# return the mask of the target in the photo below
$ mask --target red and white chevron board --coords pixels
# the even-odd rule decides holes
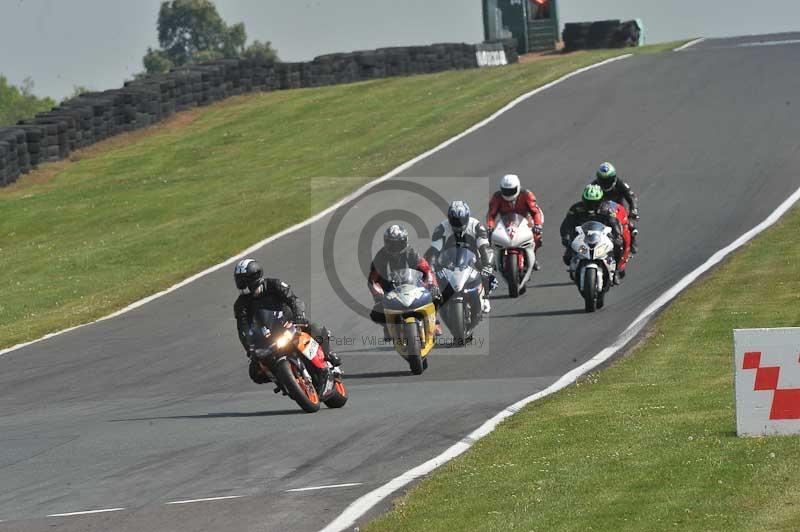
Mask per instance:
[[[735,363],[735,387],[737,432],[738,436],[753,436],[775,434],[800,434],[800,328],[776,328],[772,329],[743,329],[734,331]]]

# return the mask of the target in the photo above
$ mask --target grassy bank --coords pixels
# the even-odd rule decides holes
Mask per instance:
[[[800,210],[796,209],[699,284],[689,289],[656,321],[647,338],[629,356],[557,394],[524,409],[458,459],[454,460],[398,501],[394,511],[365,528],[370,532],[390,531],[513,530],[536,531],[582,530],[647,531],[674,530],[800,531],[800,439],[789,437],[742,439],[736,437],[732,366],[734,328],[800,326]]]
[[[73,161],[49,164],[0,193],[0,347],[5,347],[96,318],[168,286],[234,254],[269,235],[308,217],[310,213],[351,192],[352,179],[345,185],[330,178],[330,193],[309,197],[309,178],[363,176],[366,182],[474,124],[519,95],[578,68],[625,52],[617,50],[555,56],[509,67],[444,73],[323,88],[249,95],[176,116],[171,121],[147,131],[115,138],[73,155]],[[636,53],[656,53],[674,45],[643,48]]]

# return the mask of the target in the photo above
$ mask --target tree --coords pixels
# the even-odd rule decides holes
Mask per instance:
[[[209,0],[173,0],[162,2],[160,9],[157,26],[160,46],[167,58],[178,66],[191,63],[199,52],[218,52],[224,55],[236,56],[237,48],[241,48],[246,40],[245,28],[241,23],[229,28],[221,18],[214,4]]]
[[[148,47],[147,52],[143,59],[143,63],[147,73],[151,74],[168,72],[174,65],[162,50],[155,50]]]
[[[62,100],[62,103],[76,98],[85,93],[92,92],[92,90],[85,86],[78,85],[74,85],[71,93],[67,97]]]
[[[33,94],[34,83],[30,78],[26,78],[20,87],[9,84],[5,76],[0,75],[0,125],[12,125],[20,120],[30,118],[41,112],[47,111],[55,105],[55,101],[50,98],[39,98]]]
[[[277,50],[274,49],[270,41],[263,42],[256,40],[244,50],[243,57],[250,59],[261,59],[272,62],[278,62],[278,55]]]
[[[277,54],[269,42],[263,43],[256,41],[246,48],[247,36],[243,22],[228,26],[221,17],[211,0],[168,0],[161,3],[157,25],[160,49],[148,49],[143,61],[147,73],[164,73],[175,67],[225,57],[264,57],[273,61],[277,61]]]

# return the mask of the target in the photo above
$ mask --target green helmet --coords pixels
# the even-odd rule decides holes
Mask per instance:
[[[603,197],[603,191],[601,187],[597,185],[590,184],[585,187],[583,193],[583,200],[588,201],[601,201]]]
[[[594,212],[598,210],[603,198],[603,189],[598,185],[589,184],[585,187],[582,196],[583,204],[587,211]]]

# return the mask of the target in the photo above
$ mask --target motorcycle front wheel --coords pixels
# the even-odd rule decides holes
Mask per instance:
[[[509,255],[507,258],[507,273],[506,278],[508,285],[510,299],[519,297],[520,285],[519,286],[520,276],[517,257],[514,255]]]
[[[307,381],[302,373],[291,363],[285,359],[279,362],[275,372],[275,376],[283,386],[291,398],[307,413],[316,413],[320,408],[320,398],[312,382]]]
[[[452,301],[448,303],[447,316],[449,320],[447,324],[456,342],[465,342],[466,328],[463,303]]]
[[[414,321],[410,323],[404,323],[403,327],[404,339],[406,343],[406,352],[411,373],[415,375],[419,375],[423,373],[424,369],[421,353],[421,343],[417,329],[417,325]]]
[[[344,406],[348,399],[348,392],[341,378],[342,377],[336,377],[334,383],[334,388],[329,397],[324,402],[328,408],[340,408]]]
[[[588,313],[595,312],[597,308],[596,280],[597,270],[593,268],[586,269],[583,276],[584,280],[583,296],[585,301],[585,311]]]

